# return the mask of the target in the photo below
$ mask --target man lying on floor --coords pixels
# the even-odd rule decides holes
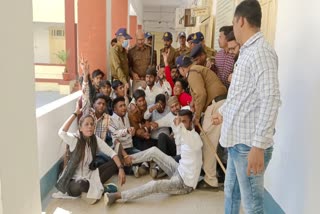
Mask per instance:
[[[176,139],[181,145],[181,159],[178,164],[172,157],[165,154],[155,147],[146,150],[132,155],[132,164],[141,163],[147,161],[155,161],[165,173],[169,176],[170,180],[159,180],[155,181],[153,180],[144,185],[121,192],[111,193],[104,196],[105,203],[109,206],[113,204],[119,199],[128,200],[132,200],[144,197],[154,193],[185,194],[192,192],[196,187],[199,177],[202,164],[202,142],[200,137],[196,131],[192,127],[192,120],[193,116],[191,110],[180,110],[178,116],[174,119],[173,131]]]

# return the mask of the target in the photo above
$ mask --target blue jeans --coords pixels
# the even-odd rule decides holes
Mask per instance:
[[[251,147],[244,144],[239,144],[232,147],[228,148],[228,155],[227,170],[225,182],[225,214],[239,214],[240,210],[240,205],[241,199],[245,214],[257,214],[264,213],[264,206],[263,208],[264,200],[264,173],[268,165],[272,155],[273,147],[266,149],[264,153],[264,159],[265,169],[261,174],[247,176],[248,155],[250,151]]]

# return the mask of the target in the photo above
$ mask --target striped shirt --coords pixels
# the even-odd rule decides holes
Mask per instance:
[[[230,85],[229,81],[228,83],[228,78],[231,73],[232,73],[234,65],[234,57],[230,54],[226,52],[222,49],[216,54],[215,63],[217,69],[215,71],[217,75],[224,85],[228,88]]]
[[[236,63],[228,96],[224,105],[220,107],[219,111],[223,117],[223,121],[220,142],[223,147],[231,147],[237,144],[245,144],[249,146],[253,146],[264,149],[271,147],[273,143],[274,130],[279,107],[281,103],[278,78],[278,59],[274,50],[266,41],[263,37],[262,33],[259,32],[254,35],[241,47],[239,57]]]

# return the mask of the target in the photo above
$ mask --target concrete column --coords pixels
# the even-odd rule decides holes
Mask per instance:
[[[112,0],[112,11],[111,9],[112,17],[112,36],[114,36],[116,32],[119,28],[127,28],[127,32],[129,32],[128,25],[128,4],[128,0]]]
[[[77,38],[76,34],[75,15],[74,4],[74,0],[65,0],[65,30],[66,46],[66,50],[69,54],[69,56],[67,60],[66,67],[70,76],[71,80],[72,80],[76,79],[77,75]]]
[[[0,169],[1,185],[2,212],[6,214],[37,214],[41,213],[40,191],[37,140],[37,135],[35,111],[35,79],[33,63],[34,59],[33,48],[33,21],[32,0],[3,0],[0,9],[0,24],[4,29],[1,34],[0,45],[1,49],[0,53],[1,65],[1,82],[0,87],[2,102],[0,116],[2,122],[1,129]]]
[[[130,23],[130,29],[129,33],[132,37],[134,39],[130,40],[130,45],[133,46],[136,42],[136,34],[135,36],[137,29],[137,16],[131,16],[129,17]]]
[[[107,57],[106,58],[107,53],[106,49],[107,45],[106,34],[106,0],[79,0],[78,3],[78,55],[80,56],[81,54],[88,59],[90,66],[90,70],[92,71],[99,68],[106,73]]]

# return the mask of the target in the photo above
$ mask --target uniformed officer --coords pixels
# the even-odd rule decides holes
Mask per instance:
[[[144,37],[145,33],[141,30],[138,30],[136,34],[136,44],[129,50],[128,55],[129,65],[130,75],[133,81],[132,86],[132,91],[134,92],[137,88],[141,86],[141,87],[145,88],[146,82],[145,83],[146,70],[151,66],[156,66],[157,64],[157,60],[156,51],[154,51],[152,63],[151,60],[151,55],[152,47],[144,43],[145,38]]]
[[[168,58],[168,62],[169,66],[171,66],[175,64],[175,61],[178,56],[178,54],[175,49],[171,46],[172,42],[172,34],[169,32],[165,32],[163,36],[164,48],[163,47],[160,51],[160,64],[164,64],[164,62],[162,54],[163,52],[167,53],[170,48],[170,50]]]
[[[185,32],[181,32],[178,34],[178,38],[180,46],[180,47],[176,49],[176,53],[177,52],[179,56],[182,55],[189,55],[190,51],[190,47],[189,49],[186,45],[186,36]]]
[[[215,56],[215,52],[214,50],[210,48],[205,45],[204,36],[201,32],[196,32],[193,36],[192,44],[192,48],[191,49],[197,44],[201,43],[207,55],[207,57],[211,58],[211,57]]]
[[[113,80],[120,80],[125,86],[125,87],[129,88],[129,70],[127,54],[126,49],[128,45],[128,40],[133,38],[128,34],[127,33],[126,28],[121,28],[115,33],[117,40],[117,44],[113,46],[110,50],[110,60],[111,72]]]
[[[191,50],[192,46],[192,42],[194,34],[195,33],[190,33],[192,34],[189,34],[186,41],[187,41],[188,45],[188,46]]]
[[[215,59],[214,57],[208,58],[207,55],[202,46],[202,44],[198,44],[191,50],[190,54],[190,58],[191,57],[194,63],[194,64],[208,67],[209,68],[213,71],[215,71]]]
[[[152,46],[152,38],[153,40],[152,35],[150,32],[146,32],[144,35],[145,39],[145,43],[151,46]]]
[[[194,104],[195,114],[194,124],[199,127],[201,114],[204,112],[203,125],[203,129],[216,149],[219,141],[221,126],[211,126],[211,115],[218,111],[219,107],[224,103],[227,94],[227,90],[215,73],[203,66],[193,64],[190,57],[179,56],[176,61],[177,66],[181,75],[187,79]],[[204,180],[199,183],[199,188],[210,188],[214,189],[218,187],[218,182],[216,174],[216,160],[212,151],[208,145],[204,144],[202,149],[203,151],[203,168],[205,172]]]

